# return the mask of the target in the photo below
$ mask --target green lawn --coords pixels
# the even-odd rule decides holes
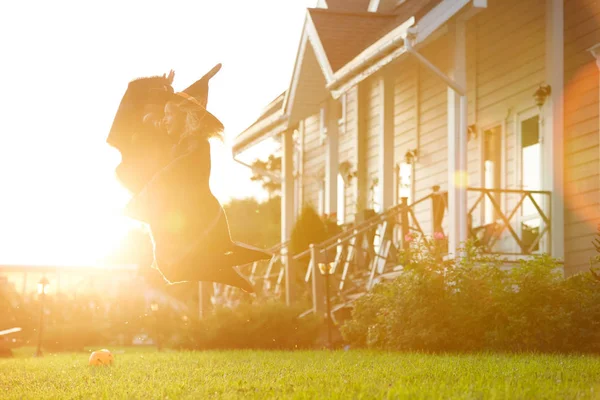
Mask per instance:
[[[578,356],[520,355],[428,355],[348,351],[263,352],[253,351],[189,352],[161,352],[127,349],[115,352],[116,364],[112,367],[88,367],[86,353],[49,355],[39,359],[22,356],[11,359],[0,359],[0,399],[90,399],[95,398],[124,399],[285,398],[338,398],[342,399],[375,398],[545,399],[600,398],[600,357]]]

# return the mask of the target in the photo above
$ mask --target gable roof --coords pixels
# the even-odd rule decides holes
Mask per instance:
[[[259,134],[268,137],[292,126],[298,121],[316,112],[324,101],[331,97],[336,98],[347,89],[365,79],[406,52],[406,47],[402,44],[407,34],[414,34],[413,45],[422,43],[471,1],[479,7],[486,0],[407,0],[399,4],[397,0],[365,0],[363,4],[386,7],[393,4],[392,12],[360,12],[328,8],[308,9],[288,90],[278,97],[277,104],[281,105],[279,110],[270,114],[265,111],[255,123],[236,138],[236,142],[246,148],[260,140]],[[339,7],[359,4],[361,0],[322,0],[318,3],[323,7],[328,6]]]
[[[374,11],[379,12],[392,12],[401,0],[376,0],[376,10],[372,10]]]
[[[431,3],[438,3],[441,1],[419,0],[406,0],[402,2],[399,0],[373,0],[369,2],[368,8],[370,6],[372,12],[385,13],[390,13],[407,16],[415,16],[418,20],[419,16],[418,14],[421,10],[431,6]]]
[[[463,7],[469,0],[409,0],[395,8],[395,22],[391,24],[392,28],[342,67],[335,72],[333,79],[328,82],[328,87],[331,91],[334,98],[338,97],[349,84],[356,84],[361,80],[372,74],[380,68],[406,51],[401,44],[408,31],[424,24],[419,30],[418,40],[421,40],[427,36],[448,18]]]
[[[250,147],[258,141],[278,133],[287,127],[282,107],[286,92],[283,92],[274,99],[263,111],[254,123],[253,123],[236,137],[232,146],[232,152],[235,155]]]
[[[327,9],[332,10],[336,10],[354,12],[366,12],[368,8],[370,0],[326,0],[325,2],[327,5]]]
[[[364,12],[342,12],[325,9],[309,9],[308,12],[321,43],[326,57],[333,73],[338,70],[368,47],[378,39],[395,27],[396,23],[396,16],[392,14],[387,14]]]
[[[419,20],[436,6],[442,2],[442,0],[408,0],[400,5],[396,5],[391,11],[397,16],[397,25],[405,21],[413,15],[417,21]]]

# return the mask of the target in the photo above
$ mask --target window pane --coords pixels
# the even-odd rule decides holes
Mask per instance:
[[[484,178],[483,187],[487,189],[501,189],[501,156],[502,152],[501,147],[501,127],[498,126],[484,131],[483,157],[484,161]],[[491,199],[486,195],[483,203],[484,221],[485,225],[491,223],[498,218],[498,212],[494,207]],[[500,201],[500,192],[493,191],[489,193],[498,204]]]
[[[318,211],[319,215],[324,215],[325,211],[325,192],[324,194],[325,183],[321,181],[318,194]]]
[[[406,197],[408,204],[411,204],[413,200],[412,197],[412,164],[404,163],[400,163],[399,180],[399,196],[398,203],[404,197]]]
[[[484,188],[488,189],[492,189],[496,188],[494,179],[495,175],[495,165],[493,161],[484,161]],[[492,202],[486,194],[484,203],[485,215],[484,217],[485,221],[485,225],[493,222],[495,218],[494,208]],[[495,193],[490,193],[493,195]]]
[[[541,190],[541,146],[539,143],[522,149],[523,159],[523,190]],[[528,197],[523,204],[523,215],[528,216],[526,215],[538,214],[533,204]],[[536,202],[540,205],[540,194],[533,195]]]
[[[346,197],[345,188],[345,184],[342,176],[338,173],[337,184],[337,221],[339,225],[345,224],[345,216],[346,212],[345,207],[345,195]]]
[[[381,193],[379,187],[380,187],[379,183],[377,184],[372,186],[371,193],[372,198],[371,203],[371,207],[374,211],[378,213],[381,212]]]
[[[539,121],[539,117],[537,116],[524,120],[521,124],[521,148],[522,182],[524,190],[534,191],[542,189],[541,171],[542,151],[540,140]],[[539,232],[541,221],[539,214],[530,198],[528,196],[524,201],[521,211],[522,217],[522,223],[521,228],[524,245],[529,248],[536,238]],[[539,207],[542,208],[541,199],[541,195],[536,194],[532,196]],[[535,251],[539,250],[539,243],[531,250]]]
[[[522,121],[521,126],[521,147],[525,148],[539,143],[539,116],[535,116],[526,120]]]

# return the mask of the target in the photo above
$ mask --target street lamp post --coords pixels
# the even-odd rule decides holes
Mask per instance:
[[[329,280],[329,276],[331,275],[333,268],[333,263],[319,263],[319,268],[320,272],[324,275],[325,279],[326,308],[327,328],[328,342],[328,346],[331,350],[332,346],[332,321],[331,310]]]
[[[38,336],[37,347],[35,355],[37,357],[43,356],[41,349],[42,344],[42,340],[44,317],[45,308],[44,310],[45,301],[45,297],[48,289],[49,281],[45,276],[38,282],[38,293],[40,296],[40,316],[38,332]]]

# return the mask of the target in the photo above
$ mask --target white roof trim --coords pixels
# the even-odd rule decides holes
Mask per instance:
[[[367,11],[370,12],[377,12],[377,11],[379,7],[380,0],[370,0]]]
[[[314,22],[309,14],[307,21],[307,28],[308,37],[312,45],[316,55],[318,61],[325,78],[328,83],[333,80],[333,71],[324,48],[315,27]]]
[[[321,70],[327,83],[331,82],[334,78],[334,74],[324,49],[313,22],[308,11],[307,12],[305,22],[299,47],[297,54],[291,81],[284,100],[283,106],[284,114],[291,115],[291,108],[293,105],[296,92],[299,82],[301,68],[307,48],[306,47],[308,43],[312,46]]]
[[[407,51],[401,47],[397,48],[393,53],[385,57],[358,74],[355,73],[384,51],[390,49],[405,39],[411,33],[415,34],[412,45],[415,46],[423,42],[446,23],[449,19],[455,15],[464,7],[469,4],[472,0],[444,0],[421,18],[416,26],[413,26],[416,18],[412,17],[370,46],[334,74],[334,80],[328,84],[328,89],[332,91],[332,95],[336,98],[342,93],[402,55]],[[480,0],[473,0],[478,5]]]
[[[354,71],[384,51],[404,40],[409,28],[415,24],[415,17],[410,17],[403,23],[378,40],[337,71],[335,72],[333,80],[328,83],[328,88],[332,89],[347,77],[353,75]]]
[[[258,122],[249,128],[237,137],[236,138],[232,147],[233,154],[236,155],[260,141],[276,135],[287,129],[287,123],[288,117],[280,111]]]
[[[294,97],[296,92],[297,84],[300,74],[300,67],[302,64],[303,58],[305,53],[306,45],[308,41],[308,36],[306,26],[306,21],[305,21],[298,50],[290,84],[286,92],[282,108],[286,114],[289,108],[289,104],[293,104]],[[308,11],[307,13],[306,20],[308,20]]]

